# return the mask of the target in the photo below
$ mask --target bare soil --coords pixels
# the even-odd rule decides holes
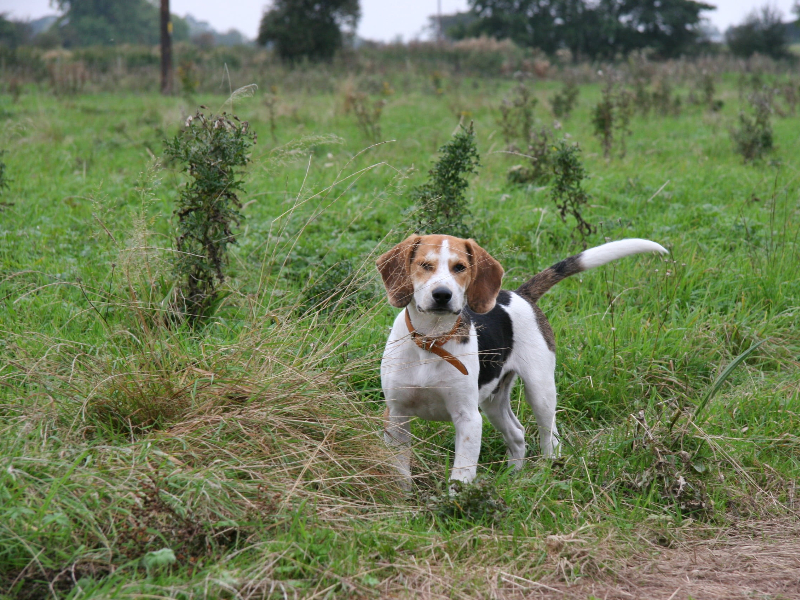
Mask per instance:
[[[748,521],[724,529],[713,539],[693,539],[671,543],[671,547],[661,547],[655,544],[649,549],[623,559],[613,558],[600,560],[594,575],[569,576],[575,565],[582,562],[582,572],[589,574],[592,560],[611,552],[613,548],[595,548],[571,553],[558,550],[551,555],[549,574],[536,581],[515,575],[510,571],[487,568],[476,579],[487,578],[474,588],[475,595],[453,580],[447,569],[420,569],[419,576],[404,580],[402,589],[386,590],[388,597],[406,597],[409,593],[416,598],[450,598],[487,597],[500,600],[543,598],[573,600],[707,600],[766,599],[773,600],[800,599],[800,519],[758,522]]]

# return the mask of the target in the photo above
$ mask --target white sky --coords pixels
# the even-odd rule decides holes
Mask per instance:
[[[390,42],[399,35],[406,41],[418,37],[424,37],[423,30],[428,22],[427,17],[437,12],[437,0],[361,0],[362,16],[357,32],[363,38]],[[230,0],[223,4],[216,0],[171,0],[171,12],[182,16],[189,12],[199,20],[207,21],[217,30],[223,32],[235,27],[251,39],[256,36],[260,19],[268,0]],[[717,6],[717,10],[704,13],[722,32],[730,25],[740,23],[752,9],[764,5],[767,0],[703,0],[708,3]],[[49,0],[0,0],[0,13],[8,13],[10,17],[20,19],[32,19],[56,13]],[[444,14],[467,9],[467,0],[439,0]],[[783,11],[785,19],[792,17],[791,10],[794,0],[770,0],[770,4]]]

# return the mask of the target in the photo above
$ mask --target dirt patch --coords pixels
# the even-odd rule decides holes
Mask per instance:
[[[543,598],[565,600],[709,600],[764,599],[777,600],[800,599],[800,521],[795,519],[763,522],[746,522],[722,530],[712,539],[672,542],[672,547],[664,548],[654,544],[648,549],[623,559],[603,559],[597,568],[591,568],[594,554],[608,554],[605,548],[595,552],[575,551],[568,559],[562,554],[555,553],[549,560],[548,575],[536,580],[520,577],[511,569],[484,568],[482,575],[473,578],[472,583],[483,589],[483,595],[496,600]],[[445,598],[473,598],[470,588],[455,580],[448,569],[437,567],[421,569],[403,581],[402,589],[386,589],[386,597]],[[570,580],[570,560],[573,566],[582,561],[581,570],[585,575]]]
[[[625,562],[615,566],[615,574],[594,580],[580,579],[570,585],[546,581],[532,582],[500,576],[505,585],[498,586],[498,597],[541,597],[575,599],[597,598],[611,600],[624,599],[663,600],[762,598],[779,599],[800,598],[800,521],[745,523],[724,530],[713,540],[683,542],[676,547],[659,549],[652,554],[634,556]]]

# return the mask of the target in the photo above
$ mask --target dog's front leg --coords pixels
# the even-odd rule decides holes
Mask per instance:
[[[455,454],[450,477],[451,481],[460,481],[464,483],[470,483],[475,479],[480,452],[482,429],[482,419],[476,402],[471,406],[462,406],[457,410],[451,412],[456,434],[455,445]]]
[[[401,476],[400,486],[407,491],[412,490],[411,465],[411,448],[410,417],[393,413],[391,407],[387,406],[384,416],[385,427],[384,432],[384,437],[386,445],[395,451],[393,458],[394,465]]]

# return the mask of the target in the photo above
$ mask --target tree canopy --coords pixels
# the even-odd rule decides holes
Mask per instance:
[[[754,10],[747,16],[742,24],[729,28],[725,35],[726,42],[733,54],[743,57],[748,57],[757,52],[775,58],[784,58],[789,56],[787,31],[786,26],[782,21],[782,14],[777,10],[769,5],[765,5],[759,10]]]
[[[601,0],[594,2],[587,0],[469,0],[471,11],[475,18],[447,32],[456,38],[485,34],[499,39],[508,38],[522,46],[535,47],[549,53],[567,47],[576,56],[592,58],[612,57],[616,54],[647,47],[652,48],[659,57],[671,57],[693,52],[703,36],[700,30],[701,12],[715,9],[711,5],[693,0]]]
[[[129,44],[155,45],[159,43],[160,35],[158,6],[147,0],[57,0],[57,6],[65,12],[57,24],[59,32],[65,46],[79,46]],[[172,14],[173,30],[173,38],[177,41],[188,39],[188,27],[184,20]]]
[[[5,13],[0,13],[0,46],[5,46],[10,48],[14,48],[29,42],[32,37],[32,32],[30,26],[26,23],[8,19]]]
[[[274,0],[269,10],[264,13],[259,29],[258,42],[263,45],[272,44],[279,56],[290,61],[306,58],[312,60],[329,60],[343,44],[346,35],[354,33],[360,14],[359,0]]]

